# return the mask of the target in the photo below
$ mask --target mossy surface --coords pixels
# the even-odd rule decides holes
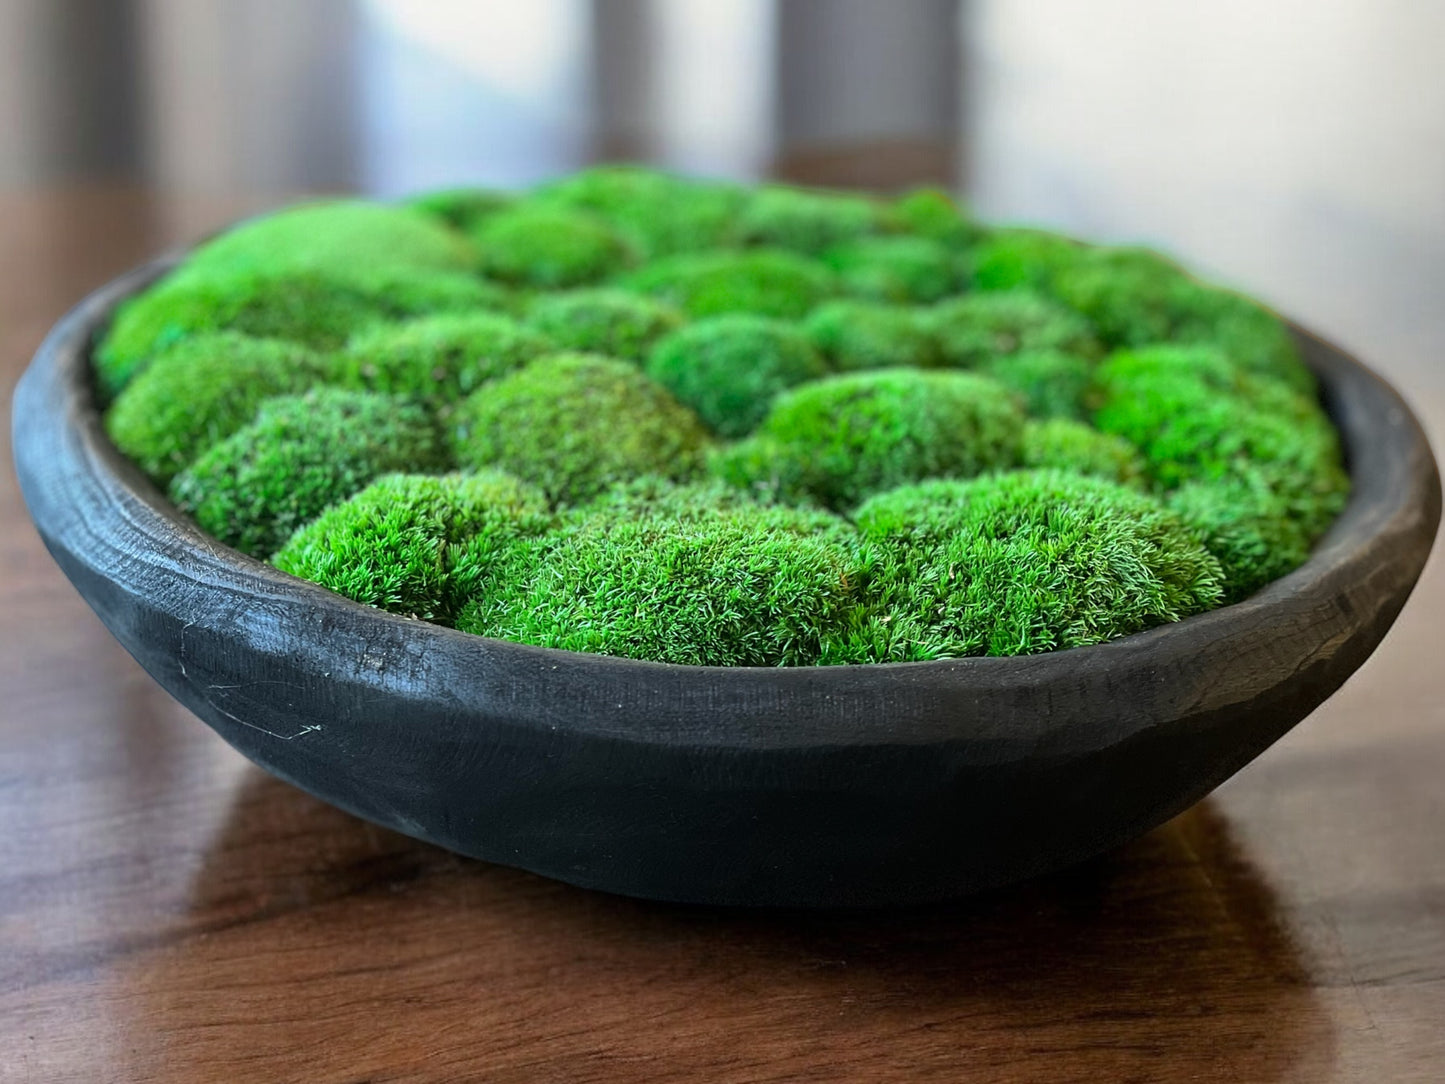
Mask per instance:
[[[373,326],[354,335],[332,363],[337,384],[412,398],[440,407],[456,403],[489,380],[512,372],[535,358],[556,350],[556,344],[547,336],[502,314],[483,312],[442,314]]]
[[[1021,228],[997,228],[987,232],[970,254],[973,286],[982,291],[1021,289],[1047,290],[1061,272],[1077,263],[1088,251],[1087,247],[1069,238],[1042,230]]]
[[[1009,472],[967,481],[943,480],[897,489],[871,499],[856,512],[860,534],[890,556],[871,575],[874,610],[853,638],[850,650],[866,660],[907,660],[981,655],[1020,655],[1098,643],[1211,608],[1223,599],[1220,565],[1184,523],[1152,497],[1101,479],[1050,470]]]
[[[1056,350],[1026,350],[992,358],[979,367],[979,372],[994,378],[1022,398],[1030,415],[1040,418],[1063,418],[1082,421],[1086,418],[1085,399],[1093,377],[1094,364],[1089,358]]]
[[[628,362],[595,355],[564,353],[539,358],[517,372],[483,386],[463,403],[455,418],[456,457],[463,466],[495,466],[541,488],[554,503],[565,504],[584,502],[614,483],[649,474],[684,480],[701,469],[709,436],[697,416]]]
[[[106,429],[115,445],[163,487],[204,451],[251,421],[263,401],[274,396],[301,392],[330,378],[327,360],[304,347],[283,341],[252,338],[235,332],[218,332],[192,338],[159,355],[118,397],[105,417]]]
[[[893,203],[886,213],[894,226],[909,233],[943,243],[953,251],[963,251],[978,240],[983,231],[952,195],[937,187],[925,186],[907,191]]]
[[[823,264],[800,255],[780,250],[760,249],[742,252],[722,251],[680,255],[654,262],[623,279],[624,286],[672,304],[694,318],[731,313],[746,313],[783,318],[799,318],[838,291],[835,277]]]
[[[514,193],[502,190],[473,187],[459,187],[420,194],[405,202],[404,206],[440,220],[447,225],[464,233],[471,233],[487,218],[514,205],[518,198]]]
[[[946,364],[967,368],[985,368],[998,359],[1023,352],[1048,350],[1075,354],[1082,357],[1097,357],[1100,351],[1089,324],[1077,314],[1034,291],[1020,289],[995,292],[978,292],[940,303],[930,311],[928,319]]]
[[[527,322],[563,350],[596,353],[641,362],[659,339],[683,325],[685,319],[677,309],[651,298],[618,289],[593,289],[540,296],[528,311]]]
[[[262,559],[270,556],[300,527],[332,504],[351,496],[381,474],[400,471],[440,471],[447,466],[444,448],[425,409],[401,400],[377,394],[326,388],[265,401],[254,420],[214,446],[171,482],[170,496],[203,530],[241,551]]]
[[[910,482],[935,477],[969,477],[982,471],[1009,467],[1017,460],[1025,418],[1012,396],[994,380],[965,373],[897,369],[835,376],[808,384],[781,395],[755,436],[713,457],[714,474],[729,483],[765,494],[812,499],[830,508],[847,510],[872,494]]]
[[[703,319],[666,337],[652,352],[645,368],[648,376],[670,390],[679,401],[692,408],[715,433],[728,438],[741,437],[761,423],[776,396],[787,389],[824,376],[828,370],[822,356],[803,333],[792,324],[760,316],[733,314]]]
[[[1102,477],[1124,485],[1143,486],[1148,475],[1147,465],[1133,445],[1120,437],[1101,432],[1084,423],[1065,418],[1053,418],[1046,420],[1029,422],[1025,427],[1021,444],[1020,465],[1027,468],[1064,470],[1083,475]]]
[[[624,238],[599,217],[585,212],[521,203],[483,219],[473,234],[485,271],[499,279],[519,285],[547,289],[567,288],[597,282],[627,266],[634,258]]]
[[[965,284],[961,269],[961,256],[940,242],[914,236],[870,236],[832,247],[823,252],[822,260],[838,274],[841,289],[846,293],[871,300],[904,303],[931,303],[956,292]]]
[[[871,197],[782,185],[765,185],[752,192],[742,207],[737,224],[738,237],[745,243],[815,254],[836,245],[863,237],[879,229],[884,220],[882,204]]]
[[[926,319],[913,307],[847,299],[825,302],[811,312],[803,325],[804,332],[834,368],[845,371],[905,366],[929,369],[942,363],[937,341]]]
[[[410,617],[449,623],[486,570],[485,555],[503,553],[522,539],[541,534],[553,525],[542,493],[499,471],[484,470],[470,474],[429,475],[397,474],[383,476],[350,498],[332,506],[293,535],[271,560],[280,570],[313,581],[353,600]]]

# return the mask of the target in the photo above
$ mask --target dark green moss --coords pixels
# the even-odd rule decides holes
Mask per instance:
[[[1084,399],[1092,378],[1094,364],[1084,357],[1055,350],[1030,350],[996,357],[981,366],[979,371],[995,379],[1023,398],[1028,414],[1038,418],[1060,418],[1084,421],[1085,414]]]
[[[670,305],[626,291],[611,289],[594,289],[539,297],[529,311],[528,322],[562,349],[601,354],[641,362],[659,339],[683,325],[684,319],[681,313]]]
[[[883,205],[870,197],[840,192],[805,189],[784,185],[766,185],[752,191],[740,212],[737,228],[739,236],[745,243],[814,254],[836,245],[862,237],[879,229],[883,223]]]
[[[277,340],[256,339],[233,332],[219,332],[189,339],[157,357],[116,399],[105,419],[106,429],[117,447],[163,487],[207,449],[251,421],[262,401],[275,396],[303,391],[329,377],[326,361],[302,346]]]
[[[805,665],[818,661],[826,643],[845,628],[863,577],[854,532],[840,520],[819,512],[716,499],[716,490],[704,487],[643,504],[629,503],[623,515],[605,505],[583,511],[563,530],[542,540],[489,578],[457,623],[464,631],[543,646],[689,665],[756,666]]]
[[[1023,289],[1047,290],[1060,272],[1076,263],[1089,249],[1068,237],[1041,230],[1021,228],[998,228],[989,230],[971,253],[973,285],[980,291]]]
[[[527,286],[549,289],[572,287],[596,282],[626,267],[633,256],[623,237],[598,217],[585,212],[522,203],[485,218],[473,234],[486,271],[501,280]]]
[[[751,431],[765,417],[775,397],[787,388],[822,377],[828,371],[824,360],[805,335],[792,324],[760,316],[733,314],[703,319],[668,336],[651,352],[645,372],[673,393],[680,402],[692,408],[713,431],[724,437],[739,437]]]
[[[537,359],[516,372],[485,385],[464,402],[457,415],[457,457],[464,466],[496,466],[540,487],[554,503],[583,503],[611,484],[651,473],[682,480],[700,470],[709,438],[697,416],[627,362],[594,355],[558,354]]]
[[[1221,567],[1183,522],[1148,495],[1103,480],[1060,471],[1020,471],[987,476],[970,481],[938,480],[883,493],[862,505],[856,516],[861,535],[885,553],[869,577],[874,610],[848,646],[847,657],[871,661],[898,661],[978,655],[1020,655],[1098,643],[1211,608],[1221,601]]]
[[[1020,465],[1024,467],[1061,469],[1084,475],[1101,477],[1125,485],[1142,486],[1148,476],[1146,465],[1136,449],[1124,438],[1100,432],[1081,422],[1062,418],[1055,418],[1043,421],[1031,421],[1025,427],[1021,446]]]
[[[1297,346],[1285,322],[1276,314],[1257,302],[1231,291],[1191,282],[1182,288],[1178,305],[1182,314],[1173,334],[1176,341],[1216,346],[1232,362],[1248,372],[1279,381],[1302,393],[1313,396],[1316,389],[1314,377],[1301,360]]]
[[[378,267],[350,272],[265,270],[179,271],[145,292],[124,302],[95,354],[94,365],[103,393],[113,396],[156,354],[193,336],[219,331],[232,331],[257,337],[284,339],[323,350],[336,349],[360,328],[379,322],[430,313],[484,309],[506,304],[499,289],[472,276]]]
[[[334,503],[346,499],[382,474],[400,471],[432,471],[446,468],[446,453],[424,408],[387,396],[329,388],[265,401],[253,421],[212,447],[171,483],[170,496],[208,533],[239,550],[264,559],[281,547],[294,531]]]
[[[960,290],[964,283],[959,256],[941,243],[924,238],[908,236],[874,236],[862,238],[827,249],[822,256],[823,261],[837,272],[842,290],[851,295],[877,301],[908,303],[927,303],[937,301]]]
[[[554,351],[557,347],[549,337],[508,317],[492,312],[442,314],[370,327],[354,335],[333,364],[338,384],[417,399],[437,407],[455,403],[489,380],[515,370],[535,358]]]
[[[514,193],[499,190],[470,187],[459,187],[423,193],[406,201],[405,206],[440,220],[449,226],[464,233],[471,233],[487,218],[512,206],[519,199]]]
[[[926,368],[941,364],[937,341],[918,310],[911,307],[845,299],[841,299],[818,306],[803,323],[804,332],[834,368],[847,371],[904,366]]]
[[[1099,347],[1086,320],[1044,296],[1028,289],[975,293],[940,303],[927,315],[946,364],[968,368],[987,368],[1000,358],[1019,353],[1047,350],[1068,353],[1088,358],[1098,356]]]
[[[693,318],[738,312],[792,319],[800,317],[836,293],[837,283],[831,272],[818,262],[790,252],[763,249],[740,252],[719,251],[677,256],[652,263],[624,279],[626,287],[650,295],[676,306]]]
[[[1018,456],[1024,418],[1008,390],[990,379],[965,373],[892,369],[838,376],[806,384],[780,396],[756,436],[713,457],[715,475],[733,485],[790,499],[809,498],[834,509],[849,509],[871,494],[925,478],[969,475],[1012,465]]]
[[[542,493],[501,472],[485,470],[474,474],[440,476],[388,474],[346,500],[332,506],[298,530],[271,560],[280,570],[312,581],[353,600],[407,616],[448,623],[476,585],[483,554],[504,551],[518,540],[545,532],[552,522]]]
[[[976,242],[983,232],[951,194],[935,187],[920,187],[906,193],[894,201],[886,213],[896,227],[912,234],[942,243],[957,251]]]

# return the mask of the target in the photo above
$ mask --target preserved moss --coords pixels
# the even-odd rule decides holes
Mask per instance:
[[[612,484],[651,473],[682,481],[700,470],[709,436],[696,415],[628,362],[587,354],[555,354],[535,360],[517,372],[486,384],[466,400],[456,415],[456,455],[462,466],[495,466],[541,488],[552,502],[567,504],[584,502]]]
[[[1023,352],[996,357],[981,366],[979,371],[994,378],[1022,398],[1030,415],[1039,418],[1061,418],[1081,421],[1085,419],[1085,397],[1091,382],[1094,368],[1093,362],[1083,357],[1055,350],[1029,350]]]
[[[513,193],[494,189],[470,187],[461,187],[423,193],[408,200],[404,206],[437,219],[449,226],[464,233],[471,233],[487,218],[512,206],[519,198]]]
[[[326,359],[294,343],[248,337],[234,332],[218,332],[189,339],[159,356],[121,392],[105,418],[106,429],[116,446],[162,486],[209,448],[251,421],[264,399],[302,391],[330,377]]]
[[[596,353],[641,362],[659,339],[680,327],[684,321],[682,314],[671,306],[644,296],[616,289],[593,289],[539,297],[529,310],[527,322],[563,350]]]
[[[1100,351],[1089,324],[1077,314],[1038,293],[1025,290],[974,293],[941,303],[931,309],[928,319],[946,364],[967,368],[985,368],[1004,357],[1018,353],[1047,350],[1075,354],[1082,357],[1097,357]]]
[[[999,228],[987,231],[971,254],[973,284],[977,289],[987,291],[1019,289],[1048,290],[1060,272],[1072,266],[1088,251],[1087,247],[1069,238],[1042,230],[1019,228]]]
[[[385,473],[441,471],[447,466],[444,448],[425,409],[394,397],[324,387],[302,395],[274,398],[264,402],[253,421],[213,446],[171,483],[170,496],[203,530],[238,550],[260,558],[270,557],[300,527],[331,505],[352,495]]]
[[[853,296],[879,301],[905,303],[931,303],[956,292],[964,286],[959,256],[939,242],[912,236],[873,236],[860,239],[830,248],[823,253],[822,260],[837,273],[842,291]]]
[[[742,252],[720,251],[676,256],[645,266],[623,280],[626,287],[668,302],[694,318],[740,312],[773,317],[797,319],[837,292],[837,283],[831,272],[819,262],[786,251],[761,249]]]
[[[905,366],[927,368],[942,364],[937,342],[925,319],[912,307],[846,299],[840,299],[822,304],[810,314],[803,325],[804,332],[834,368],[845,371]]]
[[[1055,418],[1043,421],[1031,421],[1025,427],[1021,444],[1020,465],[1027,468],[1064,470],[1083,475],[1101,477],[1124,485],[1141,486],[1147,478],[1147,466],[1132,444],[1120,437],[1098,431],[1083,423],[1063,418]]]
[[[634,258],[624,238],[598,217],[585,212],[522,203],[485,218],[473,234],[486,272],[499,279],[522,286],[550,289],[571,287],[600,281],[627,266]]]
[[[753,191],[746,200],[738,218],[737,233],[744,243],[815,254],[833,246],[862,237],[879,229],[883,223],[883,208],[879,202],[869,197],[830,191],[805,189],[784,185],[765,185]]]
[[[950,194],[938,188],[925,186],[911,190],[894,201],[887,213],[895,227],[918,236],[941,242],[955,251],[971,245],[980,238],[982,231],[965,210]]]

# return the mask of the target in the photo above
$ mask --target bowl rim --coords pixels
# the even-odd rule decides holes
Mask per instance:
[[[1340,432],[1353,488],[1346,507],[1303,565],[1242,601],[1099,644],[1020,656],[980,656],[928,661],[796,667],[696,666],[584,653],[481,637],[360,604],[237,551],[201,532],[112,444],[104,429],[90,365],[91,350],[119,304],[173,270],[186,253],[180,249],[138,266],[95,290],[61,319],[45,339],[15,391],[13,441],[25,500],[51,551],[70,550],[78,520],[97,515],[141,545],[152,544],[179,556],[171,570],[197,583],[309,611],[320,619],[369,624],[388,642],[407,641],[417,652],[449,658],[452,672],[551,674],[575,692],[598,680],[611,691],[628,684],[665,690],[692,684],[736,709],[754,705],[756,719],[743,710],[709,739],[720,744],[795,746],[815,743],[922,742],[948,738],[950,726],[917,718],[900,730],[891,719],[846,713],[855,725],[839,731],[814,720],[793,734],[779,734],[774,725],[783,702],[805,696],[842,702],[866,689],[895,700],[907,689],[932,701],[982,698],[1071,678],[1083,671],[1188,673],[1188,662],[1210,643],[1228,642],[1266,622],[1304,635],[1281,651],[1299,666],[1335,649],[1349,632],[1350,605],[1329,609],[1356,582],[1376,580],[1380,554],[1389,556],[1398,598],[1389,620],[1412,588],[1428,556],[1440,515],[1440,481],[1424,430],[1398,393],[1367,366],[1299,326],[1290,324],[1306,362],[1319,378],[1323,404]],[[648,704],[667,700],[660,690],[653,701],[633,698],[602,718],[583,718],[579,726],[641,741],[667,740]],[[1056,719],[1013,718],[993,735],[1011,746],[1059,742],[1068,711]],[[64,475],[83,480],[86,508],[64,510],[64,496],[47,485]],[[688,726],[688,741],[700,740],[697,726]]]

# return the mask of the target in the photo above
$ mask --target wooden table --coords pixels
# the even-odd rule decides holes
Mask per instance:
[[[1439,619],[1445,586],[1438,560],[1377,656],[1329,704],[1208,800],[1148,837],[1081,869],[949,907],[869,915],[755,914],[656,905],[598,895],[450,855],[341,814],[253,768],[162,693],[103,630],[49,560],[26,520],[7,461],[0,483],[0,1081],[456,1080],[947,1081],[1445,1081],[1445,668]],[[8,390],[49,323],[85,291],[144,255],[241,209],[157,201],[137,192],[98,191],[0,199],[0,371]]]

